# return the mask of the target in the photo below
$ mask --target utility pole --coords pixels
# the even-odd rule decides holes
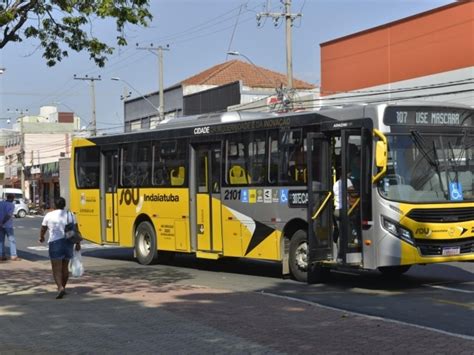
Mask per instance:
[[[7,110],[7,112],[11,113],[15,112],[19,115],[20,123],[20,152],[19,156],[20,168],[20,179],[21,189],[23,197],[25,197],[25,175],[24,171],[25,167],[25,163],[24,158],[25,154],[24,149],[25,151],[24,138],[25,140],[24,133],[24,118],[26,113],[28,113],[28,109],[23,110],[17,109],[15,111]]]
[[[150,47],[139,47],[137,42],[137,49],[142,50],[147,50],[155,54],[154,51],[158,52],[157,57],[158,55],[159,81],[159,119],[160,121],[164,119],[164,104],[163,69],[163,51],[169,51],[169,43],[164,47],[162,46],[154,47],[153,43],[150,44]]]
[[[101,76],[95,77],[88,77],[90,76],[86,75],[83,77],[77,77],[75,73],[74,75],[74,79],[77,80],[86,80],[90,82],[91,92],[92,113],[91,126],[91,134],[92,136],[96,136],[97,132],[96,117],[96,111],[95,90],[95,81],[99,81],[101,80]]]
[[[257,19],[257,23],[260,27],[260,22],[262,17],[271,17],[275,26],[278,26],[278,22],[280,18],[284,18],[286,23],[286,52],[287,74],[287,85],[288,89],[293,89],[293,84],[292,51],[292,33],[291,28],[295,19],[302,16],[302,13],[291,14],[291,0],[281,0],[284,5],[285,11],[281,13],[261,12],[256,15]]]

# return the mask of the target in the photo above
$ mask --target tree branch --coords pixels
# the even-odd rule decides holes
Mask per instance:
[[[13,41],[21,41],[21,37],[17,33],[18,31],[24,24],[28,19],[28,13],[34,8],[38,5],[38,0],[33,0],[25,4],[24,1],[16,0],[14,4],[11,5],[10,9],[7,8],[3,11],[2,18],[11,18],[13,19],[7,22],[3,21],[0,23],[0,27],[5,25],[5,28],[3,32],[3,37],[0,43],[0,48],[3,48],[8,42]],[[11,29],[9,28],[8,24],[15,20],[19,21],[15,23]]]

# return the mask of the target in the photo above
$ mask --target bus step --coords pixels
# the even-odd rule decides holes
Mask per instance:
[[[222,255],[218,253],[199,251],[196,252],[196,257],[206,259],[218,260],[221,256]]]

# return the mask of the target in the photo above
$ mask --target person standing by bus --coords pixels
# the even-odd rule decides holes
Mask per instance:
[[[68,215],[72,218],[77,227],[77,223],[74,215],[65,209],[66,203],[65,198],[59,197],[55,202],[55,210],[52,211],[46,214],[43,220],[40,232],[39,242],[43,243],[45,239],[45,235],[46,231],[49,231],[49,235],[48,244],[53,276],[58,292],[56,298],[59,299],[63,298],[66,293],[65,289],[69,278],[69,262],[73,255],[74,244],[65,239],[65,227],[68,222]],[[80,243],[75,243],[75,249],[78,250],[82,249]]]
[[[13,194],[9,193],[6,195],[6,199],[0,202],[0,261],[6,261],[5,238],[7,238],[9,242],[10,250],[10,257],[12,261],[20,260],[17,255],[16,242],[13,225],[13,216],[15,207],[13,202],[15,197]]]

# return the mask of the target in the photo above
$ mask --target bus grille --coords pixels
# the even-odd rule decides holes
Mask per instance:
[[[416,244],[420,251],[423,256],[435,256],[442,255],[443,248],[448,247],[460,247],[460,255],[465,254],[474,253],[474,238],[470,238],[468,239],[444,240],[423,240],[417,239],[415,240]]]
[[[467,221],[474,220],[474,208],[470,207],[465,208],[454,208],[432,209],[414,209],[409,212],[407,216],[411,219],[418,222],[431,222],[435,223],[452,222],[462,222]]]

